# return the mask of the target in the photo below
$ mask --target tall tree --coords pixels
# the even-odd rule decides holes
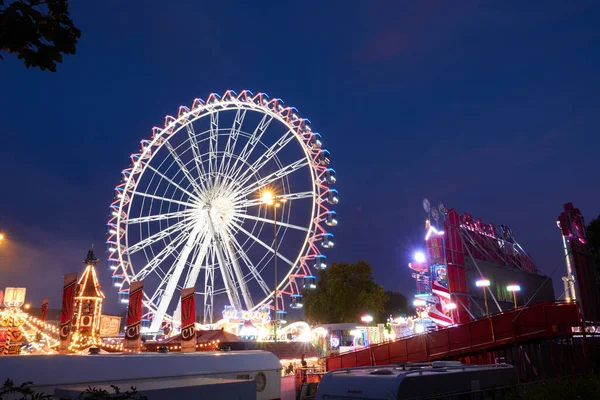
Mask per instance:
[[[401,314],[412,314],[412,309],[409,305],[406,297],[402,293],[391,291],[386,291],[385,294],[387,298],[386,302],[384,304],[383,310],[379,317],[379,321],[386,321],[389,316],[397,317]]]
[[[3,52],[15,54],[24,61],[26,67],[37,67],[44,70],[56,71],[56,64],[62,62],[63,54],[75,54],[77,42],[81,35],[80,30],[75,27],[73,21],[69,18],[68,4],[67,0],[0,0],[0,60]]]
[[[387,299],[382,286],[375,283],[373,279],[371,266],[366,262],[362,260],[354,264],[342,263],[333,263],[328,269],[320,271],[316,289],[306,291],[304,297],[304,305],[306,316],[311,323],[332,323],[359,322],[361,314],[368,313],[376,317],[383,311],[384,304]]]
[[[600,279],[600,216],[591,221],[590,223],[586,228],[586,236],[589,249],[592,259],[592,261],[595,265],[597,273],[598,278]]]

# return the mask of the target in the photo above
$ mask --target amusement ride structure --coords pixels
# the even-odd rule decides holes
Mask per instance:
[[[336,213],[328,207],[338,202],[338,191],[331,186],[336,183],[336,172],[330,166],[330,152],[322,147],[321,135],[313,131],[308,120],[300,117],[296,109],[285,105],[281,99],[270,99],[264,93],[254,94],[246,90],[238,94],[229,90],[222,96],[211,94],[207,100],[195,99],[191,108],[180,106],[177,116],[166,116],[164,126],[152,128],[152,137],[142,140],[139,151],[131,155],[131,165],[122,171],[122,179],[115,189],[115,200],[111,205],[107,241],[113,284],[118,288],[121,301],[127,305],[131,282],[144,281],[144,310],[149,332],[157,332],[168,323],[177,326],[180,312],[178,306],[182,290],[194,287],[203,304],[203,321],[206,326],[216,323],[215,306],[228,306],[239,313],[245,311],[263,313],[275,310],[271,319],[284,320],[286,307],[302,308],[302,290],[315,287],[315,270],[326,268],[326,259],[321,250],[334,246],[333,235],[327,230],[337,224]]]

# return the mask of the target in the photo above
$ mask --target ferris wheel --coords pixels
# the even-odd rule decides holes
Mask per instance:
[[[228,90],[222,97],[212,93],[207,100],[195,99],[191,108],[180,106],[177,117],[167,116],[163,127],[152,128],[152,138],[141,141],[140,151],[131,155],[131,165],[122,171],[122,180],[115,190],[115,199],[111,205],[107,244],[113,285],[118,288],[120,301],[126,303],[131,282],[144,280],[144,305],[151,316],[150,331],[158,331],[163,322],[172,322],[182,289],[194,286],[197,295],[202,297],[204,324],[213,323],[216,307],[225,306],[238,310],[259,311],[274,307],[273,294],[277,286],[277,319],[285,313],[286,303],[292,308],[302,308],[302,291],[315,288],[315,270],[326,268],[326,259],[321,250],[333,247],[333,234],[326,229],[337,224],[336,212],[328,208],[338,202],[338,191],[331,187],[336,181],[336,172],[330,166],[330,152],[322,147],[321,135],[313,131],[308,120],[299,117],[295,108],[284,105],[283,101],[245,90],[238,94]],[[264,202],[266,191],[272,201]],[[275,281],[274,268],[280,278]]]

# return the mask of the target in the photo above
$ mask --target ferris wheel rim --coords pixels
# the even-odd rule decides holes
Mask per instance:
[[[318,183],[318,173],[313,156],[305,138],[299,132],[302,125],[307,120],[300,118],[294,113],[290,120],[288,111],[293,109],[289,107],[283,109],[289,116],[283,117],[280,103],[275,99],[275,110],[269,107],[273,100],[267,102],[262,96],[267,96],[260,93],[251,100],[239,100],[240,94],[237,98],[230,96],[217,99],[212,95],[206,103],[200,101],[200,107],[196,107],[198,99],[195,100],[192,109],[182,106],[177,118],[166,116],[164,128],[153,128],[153,138],[144,145],[142,139],[142,151],[130,172],[131,176],[137,175],[137,179],[131,187],[128,179],[122,191],[130,196],[123,195],[119,202],[116,230],[117,255],[120,262],[124,278],[129,285],[131,277],[127,272],[127,268],[134,268],[128,250],[128,227],[122,228],[123,222],[127,227],[128,214],[134,201],[141,178],[159,150],[163,148],[171,137],[199,119],[208,117],[212,114],[228,111],[242,110],[247,111],[255,111],[278,121],[290,132],[302,148],[303,156],[308,162],[307,166],[310,171],[311,181],[311,208],[309,225],[299,252],[284,278],[275,283],[279,292],[292,286],[290,278],[293,274],[305,269],[302,259],[308,256],[311,251],[311,245],[320,235],[319,231],[325,232],[318,220],[319,200],[323,195]],[[263,300],[255,304],[250,310],[255,310],[265,306],[273,301],[272,296],[267,295]],[[150,311],[156,311],[156,306],[149,297],[143,302]],[[125,241],[125,249],[121,244],[123,237]],[[256,97],[260,100],[258,104],[253,101]],[[315,254],[323,254],[320,250]],[[313,132],[308,127],[307,132]],[[173,317],[167,314],[163,317]],[[209,102],[212,96],[214,101]]]

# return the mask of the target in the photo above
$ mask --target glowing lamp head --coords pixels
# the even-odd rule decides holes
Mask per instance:
[[[507,285],[507,290],[511,292],[516,292],[521,290],[520,286],[518,285],[509,285],[508,287]]]
[[[26,310],[30,309],[31,305],[30,307],[30,303],[29,305],[28,303],[24,305],[24,307]]]
[[[361,316],[361,321],[366,322],[364,323],[369,323],[373,321],[373,317],[370,315],[366,315],[362,317]]]
[[[261,195],[261,201],[266,204],[273,204],[274,200],[274,197],[272,192],[268,191],[264,191]]]
[[[4,234],[2,233],[0,233],[0,241],[4,240]]]
[[[419,251],[414,254],[414,260],[419,263],[421,263],[425,262],[426,258],[424,253]]]
[[[482,280],[480,280],[476,281],[476,286],[479,287],[489,287],[490,285],[490,281],[486,279]]]

